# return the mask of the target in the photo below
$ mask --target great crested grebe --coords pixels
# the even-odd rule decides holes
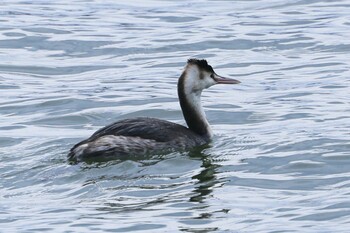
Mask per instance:
[[[189,59],[185,68],[178,81],[177,90],[182,112],[188,127],[160,119],[143,117],[122,120],[104,127],[97,131],[89,138],[80,142],[71,148],[68,158],[72,160],[81,161],[85,159],[112,158],[117,158],[138,155],[160,151],[173,150],[180,150],[187,149],[206,144],[211,140],[213,134],[201,104],[201,91],[215,84],[236,84],[240,83],[238,80],[222,77],[216,74],[213,69],[205,60]]]

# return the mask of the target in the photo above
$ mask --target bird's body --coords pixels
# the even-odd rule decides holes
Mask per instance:
[[[178,124],[159,119],[142,117],[122,120],[109,125],[98,130],[89,138],[80,142],[73,147],[68,155],[69,159],[80,161],[85,159],[104,158],[127,158],[132,156],[150,153],[177,150],[184,150],[209,143],[212,136],[212,132],[200,103],[200,98],[202,90],[218,83],[234,84],[240,82],[236,80],[224,78],[217,75],[205,60],[190,59],[178,82],[178,92],[180,103],[188,128]]]
[[[82,160],[87,157],[91,158],[101,156],[101,152],[103,153],[102,157],[122,157],[124,158],[128,156],[137,155],[155,152],[170,151],[174,149],[183,150],[208,143],[210,139],[199,136],[187,128],[181,125],[167,121],[154,118],[139,117],[137,118],[125,119],[114,123],[98,130],[89,138],[75,145],[71,150],[69,157],[78,160]]]

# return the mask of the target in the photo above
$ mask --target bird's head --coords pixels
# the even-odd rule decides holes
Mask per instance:
[[[212,66],[209,65],[206,60],[193,59],[189,59],[186,66],[184,71],[180,78],[179,84],[182,83],[184,89],[188,92],[201,93],[201,91],[212,86],[216,84],[237,84],[241,82],[235,79],[226,78],[219,75],[213,70]]]

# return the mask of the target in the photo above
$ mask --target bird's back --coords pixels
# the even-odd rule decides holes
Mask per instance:
[[[209,139],[208,139],[197,134],[184,126],[167,121],[154,118],[139,117],[139,118],[125,119],[106,126],[97,131],[89,138],[77,144],[73,147],[68,155],[70,159],[75,159],[79,160],[90,157],[107,156],[116,156],[114,157],[157,151],[176,149],[185,149],[190,148],[208,143]]]

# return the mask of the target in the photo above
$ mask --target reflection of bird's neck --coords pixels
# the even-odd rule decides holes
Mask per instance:
[[[212,132],[204,111],[201,105],[201,94],[202,90],[200,89],[196,90],[195,86],[197,86],[195,82],[200,79],[198,78],[199,72],[194,70],[185,70],[182,74],[179,79],[178,84],[178,95],[183,115],[189,128],[196,133],[200,135],[208,138],[212,138]]]

